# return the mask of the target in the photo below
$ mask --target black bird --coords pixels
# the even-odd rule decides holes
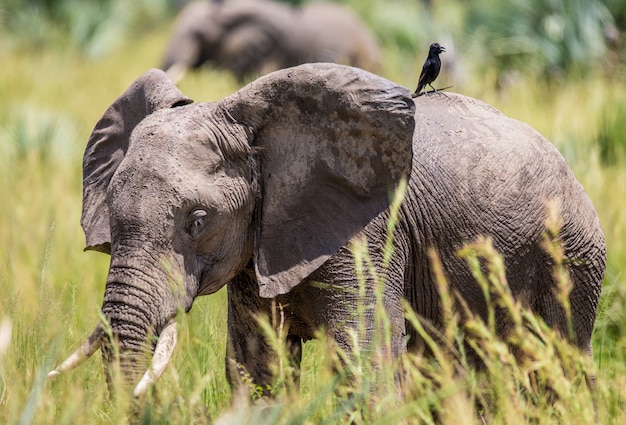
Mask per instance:
[[[440,53],[445,52],[445,48],[437,43],[431,43],[428,56],[424,63],[419,79],[417,88],[413,96],[414,97],[419,96],[422,90],[428,85],[435,91],[434,87],[430,84],[438,77],[441,66],[441,62],[439,56]]]

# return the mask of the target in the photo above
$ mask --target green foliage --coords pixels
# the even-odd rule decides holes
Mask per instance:
[[[604,2],[609,10],[610,10],[615,20],[617,26],[622,30],[626,29],[626,3],[620,0],[604,0]]]
[[[169,0],[141,0],[137,1],[109,0],[6,0],[0,8],[0,27],[10,38],[10,43],[20,48],[43,48],[57,45],[75,47],[88,57],[99,57],[123,43],[124,39],[161,23],[165,17],[173,12]]]
[[[9,116],[6,123],[0,123],[0,155],[5,166],[16,160],[23,160],[30,155],[38,155],[44,162],[51,161],[71,162],[80,159],[75,144],[76,136],[75,123],[68,119],[53,112],[39,110],[30,105],[20,108],[16,108]]]
[[[600,0],[517,0],[504,2],[491,0],[480,0],[470,7],[466,32],[472,36],[473,51],[484,59],[479,65],[494,66],[502,70],[524,70],[544,77],[559,76],[573,72],[584,75],[601,67],[606,49],[604,34],[605,27],[614,23],[610,12]]]
[[[346,0],[342,2],[350,8],[356,11],[369,25],[383,44],[389,47],[393,46],[404,52],[411,52],[434,31],[431,11],[426,7],[424,3],[411,0],[398,0],[386,2],[382,2],[375,0]]]
[[[623,120],[626,115],[626,100],[621,100],[616,103],[606,107],[604,112],[600,130],[598,134],[598,142],[601,160],[606,165],[614,165],[623,162],[626,155],[626,122]]]
[[[428,44],[436,40],[452,49],[446,56],[454,55],[456,51],[466,53],[461,57],[451,57],[452,66],[474,67],[477,72],[495,71],[499,76],[515,71],[529,74],[541,78],[562,80],[566,75],[584,76],[601,70],[606,61],[607,45],[606,33],[614,28],[613,12],[619,22],[623,2],[609,2],[608,8],[602,0],[515,0],[511,1],[479,0],[468,3],[457,0],[425,1],[421,2],[402,0],[383,2],[374,0],[360,1],[344,0],[369,23],[387,49],[398,49],[401,55],[411,57],[416,54],[419,62],[424,59]]]
[[[457,0],[423,1],[407,0],[340,0],[356,11],[371,27],[387,50],[401,57],[422,60],[429,44],[436,40],[454,48],[447,54],[452,55],[455,51],[467,52],[468,58],[452,58],[451,64],[456,67],[475,66],[480,73],[493,68],[500,74],[512,71],[520,71],[544,78],[561,78],[566,74],[588,75],[602,67],[607,50],[607,35],[614,27],[614,15],[618,25],[623,27],[624,9],[623,2],[610,0],[517,0],[504,2],[497,0],[479,0],[469,3]],[[130,2],[122,0],[6,0],[0,8],[0,30],[7,38],[7,45],[22,48],[68,47],[77,49],[88,58],[99,57],[124,44],[127,39],[159,26],[169,28],[164,22],[173,16],[181,2],[166,0],[143,0]],[[292,4],[301,4],[308,0],[282,0]]]

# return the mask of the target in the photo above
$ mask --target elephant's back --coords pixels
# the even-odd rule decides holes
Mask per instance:
[[[541,269],[534,262],[543,260],[545,256],[541,243],[545,230],[548,204],[556,206],[562,218],[561,238],[565,246],[567,257],[592,258],[600,281],[604,265],[604,239],[594,207],[562,156],[554,146],[530,126],[508,117],[483,102],[453,93],[418,97],[416,101],[416,129],[413,143],[414,155],[409,195],[418,206],[415,220],[420,222],[422,243],[440,248],[449,263],[461,267],[455,253],[464,243],[473,241],[480,236],[491,236],[497,249],[503,253],[510,267],[520,267],[520,275]],[[528,274],[527,279],[537,280]]]

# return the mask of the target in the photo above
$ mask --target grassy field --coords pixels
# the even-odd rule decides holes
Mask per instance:
[[[406,399],[398,402],[391,386],[392,370],[370,370],[371,356],[384,355],[385,334],[380,335],[379,353],[357,353],[349,366],[353,375],[352,384],[339,383],[328,370],[335,357],[324,339],[305,344],[302,386],[298,392],[291,388],[288,369],[279,372],[283,384],[275,388],[279,402],[250,404],[236,397],[232,408],[224,371],[226,299],[224,292],[197,300],[190,314],[180,318],[180,341],[172,364],[158,385],[158,393],[134,408],[143,414],[143,423],[185,423],[256,424],[347,423],[352,417],[374,424],[417,423],[481,423],[475,405],[490,423],[594,423],[594,412],[587,389],[580,384],[582,367],[594,367],[598,376],[597,415],[601,423],[626,424],[626,285],[623,270],[626,263],[626,88],[621,77],[599,76],[553,84],[522,76],[507,88],[497,91],[487,77],[474,75],[460,84],[450,75],[442,75],[440,85],[455,84],[454,90],[485,100],[509,115],[535,127],[557,145],[594,201],[608,242],[608,268],[594,339],[595,358],[592,365],[550,335],[550,331],[511,306],[523,325],[518,330],[518,346],[532,354],[533,362],[517,365],[506,347],[492,338],[488,327],[473,322],[470,333],[491,361],[485,374],[455,373],[450,353],[441,347],[437,365],[416,356],[401,360],[413,383]],[[166,33],[152,31],[125,48],[91,61],[70,49],[0,50],[0,289],[0,424],[25,424],[124,423],[130,399],[109,400],[98,355],[84,366],[54,382],[45,382],[46,373],[87,335],[98,321],[109,257],[94,252],[82,253],[84,237],[79,224],[81,205],[81,160],[84,146],[93,125],[108,106],[139,74],[158,63]],[[238,88],[234,80],[221,72],[210,71],[185,77],[179,88],[199,102],[221,99]],[[385,76],[413,90],[425,51],[401,62],[397,53],[389,52]],[[467,255],[484,255],[495,263],[487,280],[494,285],[501,281],[497,257],[482,245]],[[537,371],[540,383],[537,389],[529,380],[528,371]],[[536,335],[543,335],[550,344],[538,345]],[[451,325],[450,337],[458,336],[461,330]],[[548,393],[556,395],[554,403],[546,403]],[[340,397],[350,391],[352,398]],[[386,318],[380,317],[383,331]]]

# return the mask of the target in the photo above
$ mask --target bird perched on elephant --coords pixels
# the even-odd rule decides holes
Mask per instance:
[[[412,101],[410,90],[363,70],[341,65],[316,63],[280,70],[263,77],[216,103],[196,103],[181,93],[163,71],[151,70],[139,78],[109,107],[90,135],[84,157],[82,224],[88,249],[111,254],[102,307],[105,325],[99,325],[76,353],[51,373],[51,377],[72,368],[101,348],[107,376],[111,374],[112,352],[119,353],[122,375],[140,396],[165,369],[176,341],[176,314],[191,309],[195,299],[228,286],[228,370],[231,383],[238,385],[241,369],[256,385],[271,385],[274,351],[257,326],[257,317],[272,314],[272,306],[281,304],[294,368],[299,367],[301,345],[323,329],[345,352],[352,352],[351,328],[366,330],[359,344],[369,345],[376,325],[374,315],[358,316],[357,302],[375,305],[378,299],[373,278],[357,279],[353,241],[365,241],[374,268],[386,276],[380,296],[391,324],[391,355],[398,356],[423,344],[403,314],[404,299],[433,330],[443,328],[437,283],[428,254],[433,248],[439,255],[451,289],[477,316],[487,318],[488,302],[458,250],[480,236],[488,236],[503,255],[510,293],[583,351],[591,353],[590,341],[605,267],[605,240],[592,203],[558,151],[531,127],[506,116],[482,102],[455,93]],[[552,259],[542,246],[546,200],[559,201],[562,225],[559,236],[571,282],[571,326],[556,296]],[[391,257],[385,260],[391,191],[404,180],[407,188],[397,214]],[[497,320],[497,330],[503,337],[511,323],[505,314]],[[154,352],[151,369],[144,354]]]
[[[232,72],[241,81],[248,76],[258,74],[262,75],[275,70],[308,62],[333,62],[360,67],[374,72],[378,70],[381,60],[377,42],[373,34],[357,16],[344,6],[334,3],[316,2],[294,7],[270,0],[234,0],[228,1],[203,0],[190,3],[183,8],[176,19],[161,68],[177,81],[188,70],[206,64]]]
[[[440,73],[441,65],[441,61],[439,57],[439,53],[445,52],[445,48],[438,43],[432,43],[429,48],[429,52],[427,58],[424,63],[419,78],[417,87],[412,96],[416,97],[420,96],[428,84],[435,92],[436,90],[432,85]]]

